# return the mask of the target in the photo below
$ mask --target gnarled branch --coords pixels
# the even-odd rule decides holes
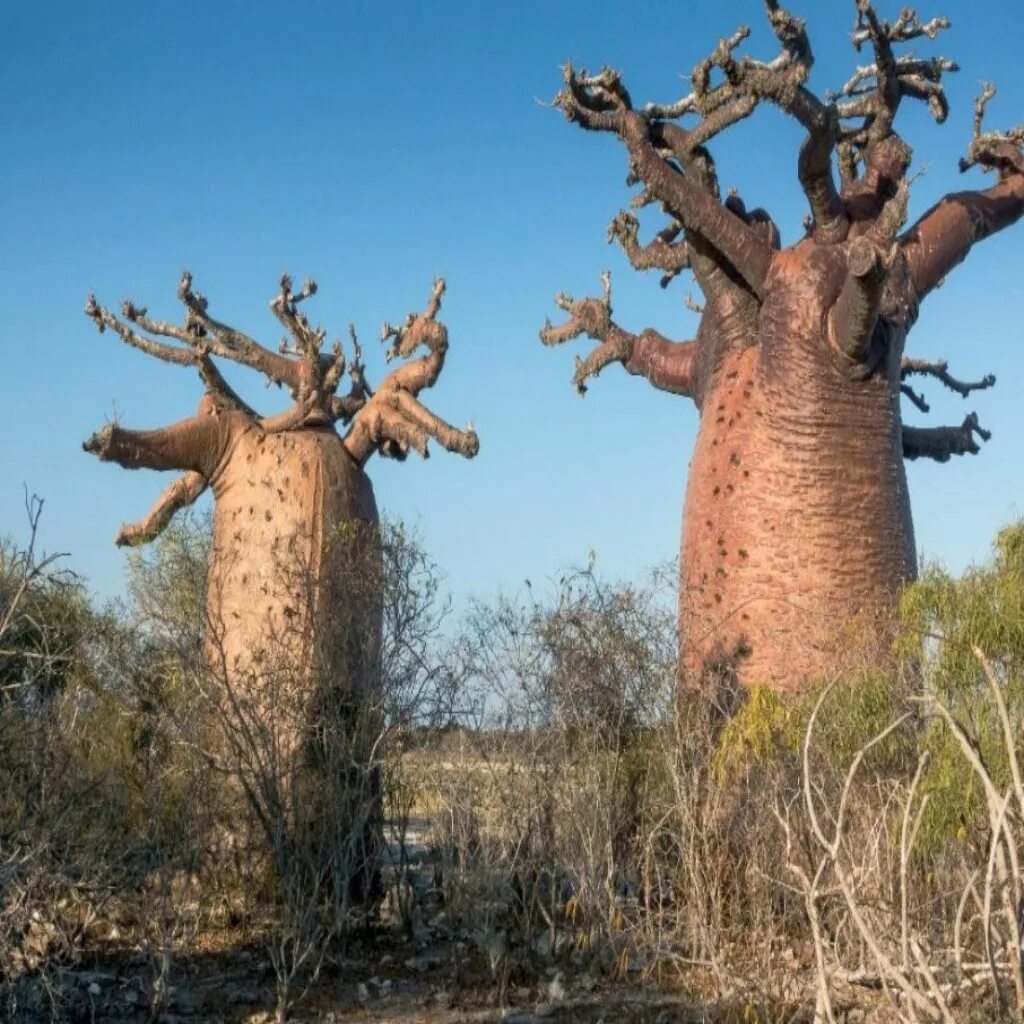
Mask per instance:
[[[930,376],[940,381],[944,386],[965,398],[974,391],[987,389],[995,385],[996,377],[992,374],[985,375],[981,380],[973,382],[962,381],[948,373],[948,362],[944,360],[937,360],[933,361],[911,358],[903,358],[901,365],[901,381],[912,375],[921,375]],[[928,411],[926,406],[923,411]]]
[[[660,231],[650,243],[642,246],[638,240],[638,222],[635,216],[627,211],[621,211],[608,228],[608,242],[618,241],[633,268],[639,270],[659,269],[665,272],[661,280],[662,287],[666,286],[673,278],[691,265],[691,251],[686,241],[676,241],[685,228],[681,223],[674,221]]]
[[[160,495],[147,515],[139,521],[123,525],[116,535],[115,542],[118,546],[138,546],[152,541],[163,531],[177,512],[195,502],[208,486],[206,478],[198,472],[188,472],[174,480]]]
[[[742,26],[733,36],[721,40],[711,55],[696,66],[691,76],[694,89],[691,95],[671,105],[649,105],[644,111],[655,118],[674,119],[686,113],[700,113],[705,120],[690,133],[690,146],[701,145],[728,125],[750,114],[759,102],[769,101],[797,120],[809,131],[798,160],[798,174],[809,203],[816,239],[831,244],[844,239],[850,223],[832,176],[831,156],[837,140],[838,124],[834,108],[824,103],[805,86],[814,59],[804,23],[773,0],[765,0],[769,22],[784,51],[769,64],[747,57],[737,58],[734,52],[750,33]],[[712,87],[711,71],[718,67],[726,80]]]
[[[947,273],[966,258],[974,244],[1014,223],[1024,215],[1024,127],[1017,127],[1008,132],[982,132],[982,125],[986,105],[995,93],[993,86],[986,85],[976,101],[972,141],[966,158],[960,161],[961,171],[976,165],[985,169],[999,171],[1000,182],[984,191],[955,193],[947,196],[922,216],[900,241],[918,297],[923,298],[942,283]]]
[[[85,311],[101,332],[110,328],[129,345],[163,361],[196,368],[217,409],[241,412],[256,420],[258,416],[227,383],[210,357],[224,358],[260,371],[272,382],[287,384],[297,404],[285,413],[259,423],[269,430],[296,429],[306,424],[350,419],[365,399],[361,364],[352,368],[353,388],[347,396],[333,395],[348,365],[339,341],[328,354],[320,352],[326,332],[312,326],[297,307],[318,290],[314,281],[307,281],[300,293],[293,293],[289,275],[282,276],[280,293],[271,301],[271,309],[292,335],[294,346],[284,343],[280,354],[270,351],[243,333],[209,316],[207,299],[192,289],[192,275],[185,271],[177,292],[187,309],[183,326],[150,317],[146,309],[127,299],[121,306],[123,321],[90,296]],[[159,339],[171,339],[175,345]]]
[[[975,434],[983,443],[991,439],[991,432],[980,427],[977,414],[973,412],[968,415],[960,426],[949,426],[926,428],[903,426],[902,433],[903,456],[907,459],[929,458],[939,462],[947,462],[953,455],[976,454],[980,451],[980,446],[975,440]]]
[[[211,351],[217,355],[246,365],[265,375],[272,382],[286,385],[296,397],[299,387],[299,371],[296,363],[280,354],[270,351],[241,331],[213,318],[208,311],[208,302],[206,298],[192,289],[192,274],[187,270],[183,273],[178,289],[178,296],[187,308],[187,326],[201,337],[206,338]]]
[[[386,353],[386,360],[407,359],[421,346],[428,350],[426,355],[405,363],[388,375],[375,392],[371,391],[362,378],[362,369],[357,357],[353,372],[353,389],[365,393],[365,401],[354,413],[350,427],[343,440],[352,457],[362,465],[376,451],[387,457],[404,458],[410,447],[427,458],[429,438],[433,438],[446,449],[472,459],[479,451],[479,439],[471,424],[463,430],[454,427],[425,408],[415,396],[435,383],[444,365],[448,344],[447,328],[437,320],[445,287],[445,281],[439,278],[435,282],[425,310],[420,314],[410,314],[399,328],[385,322],[380,340],[392,342]],[[344,399],[338,399],[334,406],[340,410],[344,405]]]
[[[981,94],[975,99],[973,133],[966,157],[958,161],[961,173],[976,165],[988,170],[998,170],[1005,174],[1011,172],[1024,173],[1024,155],[1020,152],[1024,143],[1024,126],[1018,126],[1005,132],[986,132],[982,130],[986,106],[996,94],[996,87],[990,83],[984,83]]]
[[[933,39],[951,24],[947,18],[937,18],[923,24],[912,9],[904,9],[897,20],[890,24],[879,17],[871,0],[857,0],[858,17],[852,40],[858,52],[865,43],[871,43],[875,56],[874,64],[859,69],[841,92],[856,98],[839,108],[840,118],[847,119],[864,117],[864,125],[852,133],[866,150],[893,134],[893,123],[902,98],[908,96],[925,100],[936,119],[942,122],[948,111],[948,105],[941,86],[943,72],[957,70],[956,64],[941,57],[930,61],[921,61],[912,56],[897,57],[893,48],[895,44],[908,42],[923,36]],[[864,83],[873,78],[873,86]]]
[[[755,293],[761,294],[772,252],[751,228],[721,205],[708,190],[679,171],[662,157],[651,138],[649,116],[635,111],[618,74],[607,68],[594,77],[567,65],[564,72],[566,86],[555,101],[569,119],[588,129],[616,132],[630,151],[632,178],[644,182],[648,194],[662,203],[670,214],[689,230],[698,233],[727,260]]]
[[[584,360],[577,357],[573,382],[581,396],[587,389],[587,381],[595,377],[609,364],[619,362],[632,374],[643,376],[659,389],[690,397],[694,396],[696,342],[672,342],[650,328],[637,335],[624,330],[612,321],[610,273],[601,274],[603,297],[577,300],[563,293],[556,296],[555,303],[569,314],[569,319],[563,324],[556,326],[548,322],[540,333],[541,342],[552,347],[585,335],[601,342]]]

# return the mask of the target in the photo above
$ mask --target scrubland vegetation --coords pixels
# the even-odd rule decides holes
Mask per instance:
[[[197,517],[172,525],[154,546],[129,556],[127,599],[101,606],[81,582],[29,542],[7,541],[0,552],[0,1018],[14,1020],[241,1020],[268,1017],[327,1020],[490,1020],[983,1021],[1023,1019],[1021,854],[1024,849],[1024,523],[1001,531],[988,562],[956,579],[934,565],[905,593],[889,660],[845,667],[800,698],[739,688],[725,671],[705,692],[678,695],[674,566],[625,585],[603,581],[593,565],[449,615],[438,570],[413,537],[398,526],[386,527],[383,674],[380,696],[334,720],[346,724],[295,748],[302,702],[245,700],[210,669],[204,619],[208,526]],[[323,757],[318,774],[308,772],[308,749]]]

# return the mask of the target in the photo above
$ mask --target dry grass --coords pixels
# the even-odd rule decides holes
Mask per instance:
[[[130,608],[95,609],[75,582],[33,549],[5,547],[0,564],[0,1007],[8,1019],[250,1020],[255,1011],[320,1020],[491,1020],[513,1006],[524,1020],[956,1021],[1021,1020],[1020,929],[1024,793],[1021,789],[1021,546],[1003,537],[995,565],[960,582],[929,576],[910,602],[907,622],[933,638],[893,667],[852,669],[805,699],[782,701],[758,690],[743,699],[724,675],[702,699],[677,700],[672,572],[655,573],[640,586],[606,586],[589,569],[567,575],[553,591],[473,607],[457,632],[443,630],[435,571],[405,534],[392,535],[380,698],[337,720],[336,741],[313,766],[297,743],[310,707],[293,684],[243,707],[203,666],[201,530],[136,565]]]

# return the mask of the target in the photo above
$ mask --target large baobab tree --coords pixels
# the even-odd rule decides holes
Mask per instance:
[[[381,340],[390,342],[386,359],[401,362],[374,391],[367,382],[355,331],[351,329],[353,351],[348,361],[339,342],[326,350],[324,330],[313,326],[301,309],[317,288],[310,280],[297,292],[286,275],[270,307],[288,335],[275,352],[214,317],[186,271],[177,292],[185,311],[182,324],[156,319],[131,301],[122,303],[120,318],[91,297],[85,310],[101,332],[109,330],[136,349],[165,362],[197,369],[206,389],[196,415],[165,428],[135,432],[110,423],[84,443],[85,450],[124,467],[178,471],[145,519],[120,529],[118,544],[139,545],[156,537],[176,511],[194,501],[209,486],[215,495],[208,593],[207,655],[234,714],[234,741],[251,743],[258,730],[238,717],[253,708],[274,725],[291,705],[293,725],[284,729],[286,751],[274,748],[267,758],[306,758],[299,748],[315,748],[331,725],[323,702],[347,715],[377,686],[382,595],[377,510],[366,465],[372,454],[401,459],[412,449],[427,457],[429,440],[469,458],[479,451],[474,429],[457,430],[428,410],[418,396],[437,381],[448,350],[448,332],[438,318],[445,282],[437,280],[425,310],[396,327],[385,324]],[[236,394],[215,366],[216,358],[243,364],[290,392],[294,405],[278,416],[263,418]],[[347,373],[352,385],[338,394]],[[271,685],[271,672],[286,682]]]
[[[984,109],[995,91],[988,85],[976,104],[973,137],[961,167],[996,172],[999,181],[985,190],[952,193],[906,228],[911,151],[894,126],[903,100],[924,100],[938,122],[948,115],[942,80],[954,63],[900,52],[903,43],[934,37],[950,23],[942,17],[924,23],[909,9],[887,23],[868,0],[857,0],[853,45],[871,56],[838,93],[820,98],[806,84],[813,59],[805,25],[774,0],[766,0],[768,20],[782,51],[767,63],[738,53],[748,29],[723,39],[692,71],[692,92],[676,102],[636,107],[619,74],[607,68],[596,75],[568,66],[555,104],[580,128],[617,135],[629,154],[629,183],[643,187],[632,205],[660,204],[669,222],[648,244],[640,244],[636,216],[621,212],[609,230],[636,269],[660,269],[663,285],[689,269],[705,296],[695,339],[672,341],[652,329],[632,334],[613,321],[609,278],[601,298],[556,297],[569,319],[540,333],[551,346],[585,335],[599,342],[574,373],[579,391],[611,362],[697,404],[701,419],[686,490],[681,551],[680,622],[684,678],[697,679],[710,665],[734,664],[743,683],[763,682],[783,691],[803,686],[831,663],[852,616],[868,627],[915,574],[915,547],[903,460],[975,453],[988,435],[973,412],[959,425],[922,428],[902,424],[900,397],[928,409],[909,379],[930,375],[964,396],[995,381],[960,382],[943,363],[904,357],[905,340],[922,303],[977,242],[1013,223],[1024,213],[1024,128],[1004,133],[983,130]],[[764,209],[749,209],[734,191],[723,196],[708,144],[767,102],[797,120],[806,132],[796,170],[809,208],[804,238],[781,249],[777,227]]]

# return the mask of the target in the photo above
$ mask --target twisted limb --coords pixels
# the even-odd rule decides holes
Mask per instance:
[[[1005,132],[982,130],[986,107],[995,94],[994,86],[986,85],[975,103],[973,135],[966,157],[960,161],[961,172],[975,166],[998,174],[998,182],[986,190],[957,192],[948,195],[923,215],[900,239],[901,251],[910,269],[912,282],[919,300],[925,297],[942,284],[947,274],[965,259],[975,244],[1017,222],[1024,214],[1024,126],[1018,126]]]
[[[578,301],[563,293],[556,296],[555,303],[569,314],[569,319],[563,324],[556,326],[548,322],[540,333],[542,342],[552,347],[585,335],[598,341],[599,345],[584,359],[577,358],[573,382],[581,395],[587,391],[587,382],[612,363],[621,363],[629,373],[644,377],[659,389],[690,397],[694,395],[696,342],[672,342],[650,328],[637,335],[623,330],[612,319],[610,274],[606,272],[601,275],[603,294],[601,298],[586,298]]]
[[[389,374],[374,393],[366,387],[366,399],[356,411],[343,441],[353,458],[362,466],[376,450],[383,456],[403,459],[411,449],[428,458],[428,441],[432,438],[447,450],[472,458],[479,452],[479,439],[471,424],[463,430],[454,427],[427,409],[416,396],[435,383],[444,365],[448,347],[447,328],[437,320],[445,287],[444,279],[435,281],[427,306],[421,314],[409,314],[401,327],[385,323],[381,333],[381,342],[392,342],[385,353],[387,361],[408,360]],[[416,359],[409,358],[421,347],[427,349],[426,354]]]
[[[116,546],[139,546],[155,539],[166,527],[177,512],[195,502],[206,489],[208,485],[206,478],[198,472],[188,472],[173,481],[160,495],[148,514],[143,519],[122,526],[115,537]]]
[[[991,439],[991,432],[980,427],[976,413],[972,412],[964,420],[960,426],[948,426],[925,428],[903,426],[902,431],[903,457],[907,459],[927,458],[940,462],[947,462],[953,455],[978,454],[981,446],[974,440],[976,435],[983,443]]]

